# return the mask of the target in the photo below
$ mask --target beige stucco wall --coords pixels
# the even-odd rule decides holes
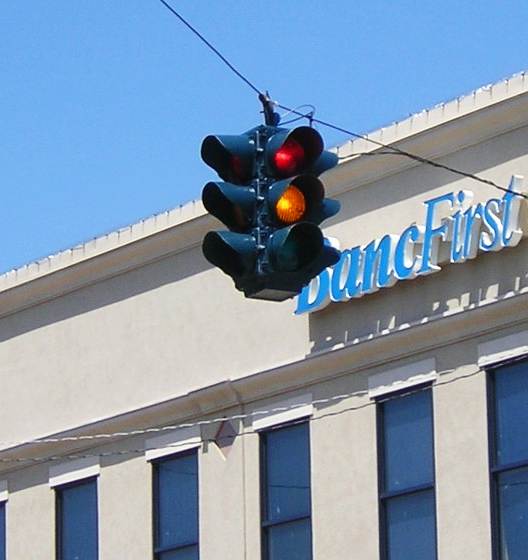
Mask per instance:
[[[9,379],[10,391],[0,393],[0,407],[7,419],[0,423],[0,440],[39,436],[114,415],[228,379],[235,379],[302,358],[311,352],[444,311],[466,307],[490,296],[527,286],[521,255],[524,245],[495,254],[487,254],[461,266],[450,266],[434,276],[400,284],[388,290],[345,304],[338,304],[311,316],[293,316],[294,302],[272,303],[244,299],[232,286],[231,279],[206,264],[198,247],[0,319],[0,361],[4,378]],[[422,166],[355,189],[342,197],[343,211],[326,232],[347,247],[363,244],[386,233],[399,233],[412,222],[424,223],[423,201],[443,193],[464,188],[473,190],[477,202],[502,194],[488,186],[454,176],[449,172]],[[519,153],[528,141],[528,128],[523,128],[457,153],[444,161],[484,175],[506,186],[513,173],[528,175],[528,157]],[[43,421],[36,425],[32,418],[35,410]]]
[[[293,316],[294,302],[274,303],[246,300],[233,289],[231,280],[205,262],[196,244],[174,254],[0,318],[0,442],[39,437],[91,425],[94,432],[106,431],[119,420],[120,431],[147,425],[156,425],[265,409],[288,397],[310,391],[314,399],[355,394],[315,406],[311,425],[313,532],[315,558],[377,560],[378,552],[376,410],[367,393],[370,376],[419,360],[434,359],[440,377],[433,390],[434,404],[438,547],[440,560],[490,560],[490,528],[485,373],[478,369],[478,343],[528,328],[528,242],[525,238],[518,247],[483,255],[462,265],[448,265],[438,274],[399,283],[392,288],[346,303],[333,304],[312,315]],[[200,450],[200,543],[202,560],[256,560],[260,558],[259,449],[257,433],[237,436],[227,457],[210,441]],[[449,191],[472,189],[476,201],[503,196],[491,187],[428,166],[416,166],[356,186],[353,165],[340,183],[342,210],[325,232],[340,239],[342,248],[359,245],[388,233],[399,233],[412,222],[424,223],[423,201]],[[103,456],[99,478],[100,559],[147,559],[151,553],[151,466],[141,454]],[[54,499],[48,484],[49,460],[30,467],[13,463],[2,463],[0,478],[8,481],[9,495],[7,510],[8,558],[54,558]],[[441,161],[507,185],[512,173],[528,175],[528,126],[489,138],[444,157]],[[148,435],[119,439],[97,449],[92,441],[70,447],[79,455],[143,448]],[[205,439],[213,438],[215,426],[201,429]],[[46,454],[48,447],[44,443],[34,450],[37,456]],[[327,181],[343,176],[347,163]],[[253,432],[249,419],[241,429]],[[67,445],[55,452],[68,455]]]
[[[313,398],[318,400],[344,393],[364,393],[315,408],[310,429],[311,451],[313,531],[314,558],[333,560],[357,557],[367,560],[378,560],[378,519],[376,429],[376,408],[365,393],[369,374],[363,373],[346,375],[311,387]],[[476,353],[475,341],[470,341],[420,354],[419,359],[434,357],[439,371],[445,369],[433,391],[438,539],[439,559],[446,560],[465,558],[472,560],[491,559],[486,418],[485,374],[468,363],[467,356]],[[200,554],[203,559],[260,560],[259,438],[248,422],[245,429],[249,434],[237,436],[226,458],[213,441],[205,444],[199,450],[200,524]],[[152,467],[143,455],[106,455],[144,447],[145,439],[128,439],[119,443],[88,450],[88,454],[102,453],[100,474],[98,478],[100,559],[107,560],[123,557],[133,560],[149,558],[152,550]],[[7,505],[8,558],[54,559],[54,490],[48,486],[49,461],[37,466],[14,470],[4,475],[8,482],[9,494]],[[254,402],[246,411],[268,409],[282,402],[277,398]],[[377,374],[387,369],[380,366],[371,371]],[[280,398],[304,394],[298,390]],[[204,436],[208,438],[215,431],[211,428]]]

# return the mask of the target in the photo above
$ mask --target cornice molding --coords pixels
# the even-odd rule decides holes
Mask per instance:
[[[141,428],[188,422],[214,415],[219,417],[226,411],[246,411],[256,401],[298,390],[306,390],[314,384],[371,369],[378,371],[385,366],[392,368],[400,365],[408,358],[414,360],[453,343],[474,339],[496,338],[521,326],[528,330],[528,288],[501,297],[447,313],[430,316],[398,328],[388,330],[314,353],[264,371],[256,371],[240,379],[228,380],[183,394],[173,396],[162,402],[153,403],[107,418],[102,418],[83,426],[72,427],[57,433],[43,435],[37,439],[77,436],[88,436],[100,433],[125,432]],[[123,436],[101,440],[67,441],[52,443],[29,443],[0,450],[0,458],[16,458],[20,460],[26,458],[77,453],[82,450],[123,440]],[[18,469],[28,465],[3,463],[0,473]]]
[[[183,206],[152,217],[39,261],[0,275],[0,318],[14,312],[76,290],[82,287],[148,264],[165,257],[197,246],[207,231],[218,222],[206,213],[201,201],[193,201]],[[482,88],[468,95],[411,116],[407,119],[368,134],[370,138],[431,159],[436,159],[528,124],[528,80],[523,73],[496,84]],[[345,160],[323,176],[328,196],[339,196],[360,186],[418,165],[416,161],[401,157],[376,157],[371,155],[382,149],[363,139],[356,139],[336,148],[338,155]]]

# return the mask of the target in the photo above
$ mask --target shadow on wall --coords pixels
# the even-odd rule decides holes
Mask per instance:
[[[129,271],[74,291],[58,298],[31,307],[0,319],[0,343],[30,331],[128,299],[149,291],[155,290],[166,285],[175,283],[202,272],[212,267],[203,257],[200,248],[194,248]],[[165,306],[163,298],[156,298],[157,305]],[[196,282],[197,298],[200,285]],[[179,313],[176,306],[173,313]],[[131,316],[131,320],[137,319]]]
[[[446,264],[439,272],[432,275],[400,282],[391,288],[385,288],[373,294],[346,302],[332,303],[324,309],[309,316],[309,331],[312,354],[339,344],[350,344],[407,325],[421,322],[442,315],[475,308],[487,301],[492,301],[507,294],[528,288],[528,243],[525,239],[519,246],[496,253],[481,254],[475,260],[460,264]]]

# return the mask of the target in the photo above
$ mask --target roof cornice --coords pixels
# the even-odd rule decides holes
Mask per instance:
[[[192,201],[178,208],[156,215],[124,228],[0,275],[0,317],[54,298],[82,287],[125,272],[198,245],[206,231],[214,227],[216,220],[207,214],[200,201]],[[435,159],[506,132],[528,125],[528,78],[522,73],[497,83],[478,89],[470,94],[413,115],[406,119],[370,133],[365,137],[431,159]],[[376,157],[375,153],[384,150],[366,139],[355,139],[335,148],[342,162],[324,175],[326,189],[330,196],[337,196],[365,184],[420,164],[405,157]]]

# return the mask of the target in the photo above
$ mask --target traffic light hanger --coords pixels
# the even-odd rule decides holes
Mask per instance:
[[[301,126],[291,130],[279,127],[280,119],[267,95],[260,94],[259,98],[263,105],[265,123],[239,135],[207,136],[202,143],[201,154],[203,161],[215,170],[223,182],[207,182],[202,193],[202,200],[207,211],[226,225],[228,230],[208,232],[204,238],[202,247],[205,258],[231,277],[237,289],[243,292],[246,297],[274,301],[282,301],[296,295],[316,276],[326,268],[338,262],[341,254],[326,241],[319,226],[325,220],[339,212],[339,202],[325,198],[324,187],[318,176],[338,163],[336,154],[324,150],[321,135],[311,127]]]
[[[280,121],[280,115],[273,110],[273,103],[269,96],[269,94],[266,90],[266,93],[259,93],[258,97],[263,106],[263,111],[265,123],[267,126],[271,126],[275,127],[279,125]]]

